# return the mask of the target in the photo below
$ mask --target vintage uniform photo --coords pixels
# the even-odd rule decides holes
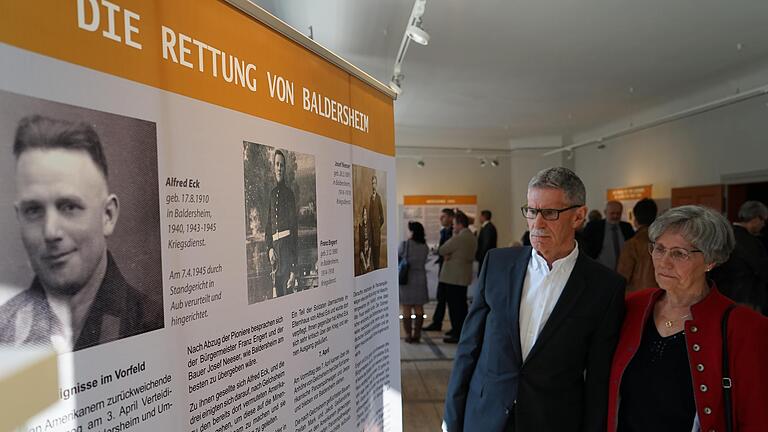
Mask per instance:
[[[315,165],[314,156],[244,141],[243,148],[246,221],[246,236],[248,303],[251,304],[316,287],[318,283],[317,260],[318,260]]]
[[[384,171],[352,164],[354,227],[355,277],[379,269],[387,267],[387,255],[386,246],[387,242],[386,205],[386,172]]]
[[[0,160],[0,226],[5,249],[0,258],[0,346],[50,346],[58,352],[74,351],[163,328],[162,276],[158,188],[156,127],[154,123],[0,91],[0,141],[4,155]]]

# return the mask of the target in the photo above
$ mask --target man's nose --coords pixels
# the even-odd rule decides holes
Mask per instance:
[[[62,233],[60,223],[60,219],[56,212],[46,212],[43,230],[45,240],[49,242],[58,240],[62,238]]]
[[[541,212],[538,212],[535,218],[534,219],[534,228],[542,228],[546,226],[546,222]]]

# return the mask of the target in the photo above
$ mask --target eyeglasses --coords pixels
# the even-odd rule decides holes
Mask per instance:
[[[553,221],[559,219],[560,213],[577,208],[581,207],[581,205],[574,205],[569,207],[561,209],[544,209],[534,208],[526,206],[521,207],[521,210],[524,217],[528,219],[535,219],[539,213],[546,220]]]
[[[661,260],[668,253],[670,260],[677,262],[684,262],[689,260],[692,253],[704,253],[700,250],[695,249],[691,250],[674,247],[668,249],[660,245],[653,243],[649,243],[648,250],[653,259]]]

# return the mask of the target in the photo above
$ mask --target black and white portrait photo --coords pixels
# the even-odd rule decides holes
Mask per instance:
[[[355,277],[379,269],[387,267],[387,255],[386,246],[387,242],[386,205],[386,173],[385,171],[352,164],[354,227]]]
[[[164,326],[163,314],[156,128],[155,123],[0,91],[0,209],[0,225],[4,246],[0,259],[0,346],[51,346],[58,352],[74,351],[159,329]]]
[[[286,295],[316,287],[318,283],[317,261],[318,257],[315,164],[314,156],[248,142],[243,143],[245,199],[248,303],[252,304],[268,299]]]

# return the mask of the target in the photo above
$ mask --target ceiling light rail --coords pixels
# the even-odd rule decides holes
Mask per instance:
[[[389,84],[390,88],[398,95],[402,93],[402,85],[404,78],[402,67],[405,55],[407,51],[411,41],[424,45],[429,44],[430,36],[423,28],[423,15],[425,11],[426,4],[426,0],[415,0],[398,52],[395,59],[393,70],[393,74]]]
[[[675,121],[684,119],[758,97],[768,94],[768,85],[764,85],[750,90],[732,95],[690,108],[637,125],[626,128],[598,138],[583,141],[547,152],[543,153],[542,157],[548,156],[563,152],[571,152],[575,149],[589,145],[596,144],[600,144],[604,148],[604,142],[610,140],[669,123]]]

